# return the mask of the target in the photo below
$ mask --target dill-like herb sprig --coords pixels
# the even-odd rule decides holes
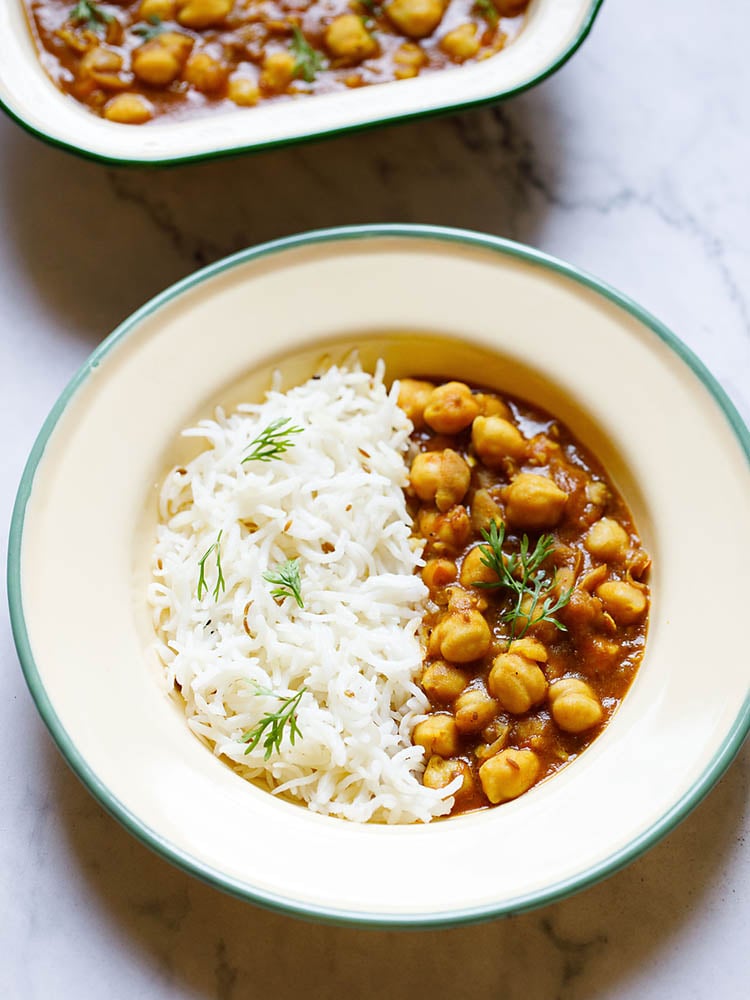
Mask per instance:
[[[314,81],[318,72],[324,67],[325,60],[322,54],[311,46],[299,27],[295,25],[292,29],[292,39],[290,45],[291,51],[295,58],[295,62],[293,74],[295,78],[300,78],[309,83]]]
[[[514,604],[501,615],[503,621],[510,625],[511,640],[523,638],[531,627],[542,622],[549,622],[561,631],[567,631],[566,626],[555,617],[556,613],[568,604],[574,587],[562,592],[556,599],[550,592],[555,584],[556,573],[550,578],[541,565],[555,546],[553,535],[541,535],[532,551],[528,535],[523,535],[518,552],[507,555],[501,551],[505,540],[505,525],[491,520],[489,531],[482,529],[482,536],[487,544],[480,546],[481,562],[496,574],[498,580],[489,582],[475,581],[474,586],[487,589],[503,588],[511,592]]]
[[[72,23],[82,25],[88,30],[95,32],[109,24],[114,20],[114,15],[91,0],[79,0],[69,12],[68,18]]]
[[[276,586],[271,592],[271,596],[280,601],[287,597],[292,597],[300,608],[304,608],[301,592],[301,584],[299,559],[291,559],[278,566],[276,570],[270,571],[263,574],[264,580]]]
[[[144,22],[137,23],[129,29],[132,33],[142,38],[144,42],[150,41],[162,34],[165,30],[160,17],[153,15]]]
[[[256,694],[276,698],[281,701],[281,707],[275,712],[266,712],[258,723],[242,735],[241,742],[248,744],[244,755],[251,753],[263,739],[264,760],[268,760],[274,751],[280,752],[285,727],[288,726],[290,742],[293,746],[297,736],[302,736],[297,720],[297,708],[307,687],[302,687],[294,694],[284,698],[275,692],[255,684]]]
[[[487,22],[490,27],[495,27],[499,20],[499,14],[492,0],[475,0],[473,7]]]
[[[219,531],[216,541],[208,548],[199,562],[199,576],[197,588],[197,597],[200,602],[203,595],[208,589],[205,573],[205,564],[211,553],[215,551],[216,555],[216,563],[217,577],[213,592],[213,596],[214,600],[218,600],[219,596],[226,588],[225,580],[223,574],[221,562],[221,553],[220,546],[223,530]]]
[[[303,428],[295,425],[289,426],[291,418],[283,417],[272,422],[258,434],[248,447],[253,450],[242,460],[242,464],[251,461],[259,461],[268,462],[280,457],[295,444],[289,436],[303,432]]]

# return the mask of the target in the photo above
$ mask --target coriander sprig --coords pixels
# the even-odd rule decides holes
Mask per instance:
[[[215,551],[216,555],[216,563],[217,577],[213,592],[213,596],[214,600],[218,600],[220,593],[224,592],[226,588],[221,562],[221,551],[220,546],[223,529],[219,531],[216,541],[206,550],[199,562],[199,576],[197,588],[197,597],[200,602],[203,595],[208,589],[205,572],[205,564],[211,553]]]
[[[91,0],[79,0],[70,11],[68,17],[72,23],[82,25],[88,30],[96,32],[101,27],[105,27],[114,21],[114,15]]]
[[[292,37],[290,45],[291,51],[295,58],[293,74],[295,78],[300,78],[309,83],[314,81],[318,72],[324,67],[325,60],[322,54],[311,46],[299,27],[295,25],[292,29]]]
[[[553,535],[541,535],[532,550],[527,534],[522,537],[518,552],[507,555],[501,551],[505,540],[505,526],[503,522],[498,525],[493,518],[488,531],[483,529],[482,536],[487,544],[480,546],[480,561],[497,575],[497,580],[489,582],[475,581],[474,586],[489,589],[503,588],[510,591],[513,598],[513,605],[502,614],[502,620],[511,626],[511,641],[524,637],[531,627],[542,622],[549,622],[562,632],[568,630],[555,616],[570,600],[573,590],[572,586],[555,598],[550,593],[555,583],[555,574],[550,578],[541,565],[555,547]]]
[[[475,0],[473,7],[487,22],[490,27],[495,27],[499,20],[499,14],[492,0]]]
[[[265,428],[258,435],[249,445],[251,452],[242,460],[242,464],[251,461],[259,461],[268,462],[280,457],[294,445],[294,441],[290,439],[291,435],[302,433],[303,428],[295,425],[288,426],[292,418],[284,417],[273,421]]]
[[[268,760],[274,751],[280,752],[285,726],[289,727],[290,744],[294,745],[297,736],[302,736],[297,719],[297,709],[307,687],[302,687],[294,694],[284,698],[275,692],[255,684],[256,694],[276,698],[281,701],[281,707],[275,712],[266,712],[258,723],[242,735],[241,742],[248,744],[244,755],[250,754],[258,745],[262,738],[265,751],[264,760]]]
[[[133,25],[130,29],[132,33],[142,38],[144,42],[151,41],[164,32],[165,28],[160,17],[153,15],[148,18],[146,22],[139,22]]]
[[[264,580],[276,586],[271,592],[273,599],[281,600],[291,596],[300,608],[304,608],[301,592],[301,583],[299,559],[289,559],[278,566],[276,570],[270,571],[263,574]]]

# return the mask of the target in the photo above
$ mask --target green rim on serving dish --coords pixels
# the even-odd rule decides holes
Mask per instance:
[[[416,928],[457,925],[522,912],[557,900],[589,886],[624,867],[666,835],[702,800],[735,757],[750,727],[750,693],[714,757],[690,790],[660,819],[628,845],[586,871],[552,885],[505,902],[426,915],[357,912],[304,903],[261,890],[204,865],[145,825],[109,791],[91,770],[64,729],[48,697],[32,654],[23,613],[20,576],[24,519],[37,468],[58,420],[78,389],[114,346],[127,337],[144,318],[204,281],[239,265],[290,249],[329,242],[388,237],[440,241],[493,251],[500,256],[520,260],[563,276],[595,292],[636,318],[686,363],[710,393],[726,417],[750,463],[750,432],[721,386],[688,347],[666,327],[630,299],[587,274],[548,255],[504,239],[463,230],[422,225],[363,225],[315,231],[274,241],[235,254],[213,264],[184,279],[146,303],[101,343],[64,391],[47,418],[34,445],[22,477],[12,517],[8,561],[8,592],[13,633],[24,675],[39,712],[68,764],[104,808],[137,838],[177,866],[217,888],[276,911],[331,923]]]
[[[604,0],[591,0],[589,8],[577,32],[566,47],[552,63],[516,86],[472,101],[452,103],[422,111],[391,115],[367,121],[283,139],[236,145],[228,148],[208,152],[146,160],[134,159],[126,157],[111,157],[88,150],[52,136],[35,127],[18,114],[0,98],[0,109],[28,132],[47,144],[90,160],[111,165],[145,167],[158,167],[192,163],[238,155],[245,153],[278,148],[293,144],[331,138],[384,125],[404,123],[414,120],[469,110],[505,100],[522,93],[547,79],[560,69],[575,53],[589,34]]]

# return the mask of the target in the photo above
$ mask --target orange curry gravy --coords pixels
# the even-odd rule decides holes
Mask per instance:
[[[30,23],[46,71],[61,89],[110,121],[139,125],[166,115],[179,119],[211,110],[245,107],[298,95],[322,94],[413,77],[457,64],[485,59],[500,51],[519,32],[529,0],[245,0],[122,0],[100,3],[71,0],[26,0]]]
[[[555,417],[521,400],[453,382],[443,384],[409,379],[401,381],[400,404],[416,425],[409,488],[417,536],[426,540],[423,576],[431,594],[424,623],[425,659],[421,683],[430,701],[431,714],[414,728],[413,740],[426,748],[425,784],[439,788],[462,776],[453,814],[511,800],[574,759],[598,736],[627,691],[643,655],[647,624],[649,557],[642,547],[631,514],[601,465]],[[548,552],[536,571],[545,573],[535,609],[526,600],[514,622],[508,616],[518,602],[511,587],[497,585],[499,572],[483,564],[493,550],[483,536],[493,525],[506,534],[500,548],[504,561],[519,551],[525,534],[531,554],[541,540]],[[538,622],[548,597],[550,610],[560,600],[560,608]]]

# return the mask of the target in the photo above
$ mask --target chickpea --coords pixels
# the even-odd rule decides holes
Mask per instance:
[[[428,754],[437,754],[443,757],[455,756],[459,748],[459,737],[455,719],[449,714],[433,714],[415,725],[412,735],[412,740],[414,744],[424,747]]]
[[[199,30],[220,25],[228,15],[233,5],[234,0],[176,0],[177,20],[183,26],[192,29]]]
[[[151,20],[166,21],[175,20],[177,4],[176,0],[141,0],[139,8],[139,15],[141,19],[147,21]]]
[[[513,714],[523,714],[543,700],[547,690],[547,681],[537,662],[526,656],[513,652],[507,652],[495,657],[488,679],[488,687],[490,692],[498,701],[503,708]]]
[[[133,72],[139,79],[152,86],[166,86],[177,78],[181,70],[181,62],[175,53],[162,43],[159,37],[141,46],[133,52],[132,61]]]
[[[132,93],[124,93],[113,97],[104,107],[104,117],[110,121],[125,124],[142,124],[150,120],[153,116],[153,107],[147,100],[140,95]]]
[[[468,427],[479,413],[479,407],[467,385],[460,382],[448,382],[434,389],[424,409],[424,419],[429,427],[441,434],[456,434]]]
[[[225,85],[227,77],[227,67],[207,52],[197,52],[190,56],[183,71],[183,78],[198,90],[205,93],[215,92]]]
[[[436,523],[436,533],[440,543],[443,547],[458,550],[468,543],[471,533],[471,523],[466,509],[461,505],[456,505],[446,512],[438,516]]]
[[[420,452],[414,457],[410,470],[410,484],[417,497],[424,502],[434,501],[441,479],[442,452],[435,451],[431,452]]]
[[[496,395],[487,393],[477,393],[474,397],[480,408],[480,414],[485,417],[494,416],[499,416],[507,420],[511,419],[511,412],[508,406]]]
[[[437,629],[439,647],[442,657],[452,663],[467,663],[480,658],[488,652],[491,642],[491,632],[485,619],[479,610],[471,609],[470,610],[451,612],[441,621]]]
[[[603,613],[602,603],[599,599],[578,586],[572,593],[568,603],[560,612],[560,617],[563,623],[569,628],[583,630],[598,626],[601,621]]]
[[[424,427],[424,409],[435,387],[432,382],[406,378],[399,381],[398,405],[412,422],[417,430]]]
[[[457,62],[462,62],[477,55],[480,48],[480,41],[477,37],[477,26],[471,23],[465,23],[447,33],[440,42],[440,48],[452,59]]]
[[[260,92],[257,83],[249,77],[236,74],[229,78],[227,93],[228,98],[239,106],[245,107],[254,106],[258,101],[260,97]]]
[[[609,499],[610,492],[606,484],[601,481],[595,480],[588,483],[585,490],[587,499],[590,503],[596,506],[605,507]]]
[[[79,68],[80,75],[94,80],[100,86],[106,89],[122,90],[129,85],[120,74],[123,67],[123,59],[120,54],[103,46],[96,46],[85,53],[81,60]]]
[[[590,553],[597,558],[607,561],[621,560],[627,552],[630,542],[629,535],[617,521],[611,518],[603,517],[592,525],[586,535],[584,544]]]
[[[520,473],[506,490],[506,513],[508,522],[515,527],[528,530],[539,530],[556,526],[561,518],[569,495],[559,488],[551,478],[531,473]]]
[[[548,659],[548,654],[543,644],[537,639],[530,636],[526,636],[520,639],[513,640],[511,648],[515,654],[537,662],[546,662]]]
[[[526,440],[516,426],[507,420],[499,416],[492,416],[488,417],[478,416],[472,424],[472,442],[475,450],[484,463],[490,467],[498,467],[506,457],[519,460],[524,456],[527,444]]]
[[[169,50],[183,65],[195,45],[192,37],[182,32],[176,31],[168,31],[158,35],[158,40],[161,45]]]
[[[397,79],[405,79],[412,78],[418,75],[420,69],[426,64],[428,60],[426,55],[419,45],[411,42],[404,42],[396,51],[393,56],[393,61],[395,66],[394,75]]]
[[[486,728],[497,716],[498,708],[498,703],[484,691],[476,688],[464,692],[455,700],[454,709],[456,724],[461,734],[477,733]]]
[[[496,583],[498,579],[496,572],[482,562],[483,548],[479,545],[470,550],[465,556],[462,564],[459,578],[462,586],[467,587],[473,586],[479,583]]]
[[[441,21],[444,13],[444,6],[442,0],[392,0],[385,6],[385,11],[389,19],[402,34],[415,39],[426,37],[432,33]]]
[[[473,790],[473,779],[467,764],[459,759],[446,760],[436,755],[430,758],[423,776],[423,783],[426,787],[437,789],[446,787],[460,775],[462,779],[461,785],[454,795],[464,795]]]
[[[425,669],[420,682],[423,689],[431,700],[446,703],[454,701],[466,687],[467,679],[463,671],[456,667],[441,660],[433,662]]]
[[[540,770],[540,763],[534,751],[527,749],[519,750],[511,748],[502,750],[483,763],[479,770],[479,777],[486,797],[494,804],[514,799],[530,788],[538,778]]]
[[[449,588],[449,592],[448,609],[450,612],[461,613],[477,609],[482,610],[486,609],[486,603],[481,596],[477,595],[474,591],[466,590],[459,586],[454,586]]]
[[[472,526],[476,532],[489,529],[492,520],[499,524],[503,519],[502,509],[487,489],[476,489],[471,502],[471,520]]]
[[[428,560],[422,571],[422,579],[426,586],[432,591],[444,587],[450,583],[454,582],[457,576],[457,567],[453,560],[442,558]]]
[[[643,591],[637,587],[624,581],[609,581],[602,584],[597,588],[596,593],[606,610],[618,624],[625,625],[633,624],[642,618],[647,606],[647,598]]]
[[[603,709],[595,693],[585,681],[574,678],[564,678],[552,684],[549,689],[549,700],[552,716],[555,722],[563,731],[571,733],[581,733],[599,724],[603,717]]]
[[[290,51],[278,51],[266,55],[263,61],[260,82],[262,90],[278,93],[283,92],[294,79],[296,64],[295,58]]]
[[[410,472],[410,481],[412,488],[420,500],[427,502],[434,500],[439,511],[445,511],[462,500],[470,484],[470,469],[458,453],[450,449],[446,449],[440,452],[425,452],[417,454],[413,460]]]
[[[441,516],[436,509],[423,508],[418,511],[417,518],[418,529],[420,535],[430,540],[437,537],[437,533]]]
[[[378,50],[378,46],[372,35],[368,32],[360,18],[354,14],[345,14],[335,18],[325,31],[324,38],[326,47],[333,57],[350,65],[358,63],[374,55]]]

